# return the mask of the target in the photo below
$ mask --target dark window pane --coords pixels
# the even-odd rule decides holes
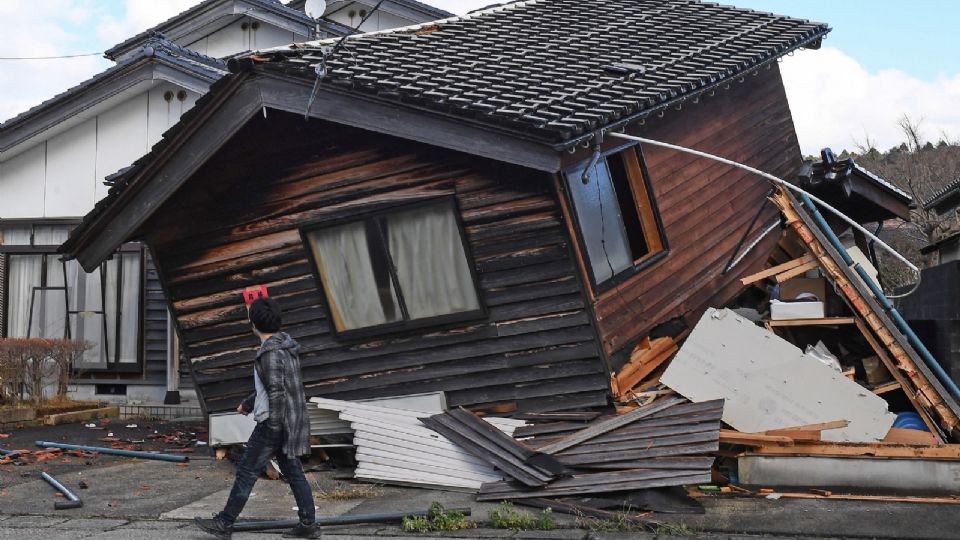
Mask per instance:
[[[644,235],[644,231],[631,188],[631,184],[623,157],[623,152],[608,156],[608,163],[615,192],[617,197],[626,234],[633,260],[637,260],[646,255],[649,251]],[[625,151],[633,151],[631,148]]]
[[[585,163],[573,170],[567,175],[568,187],[572,197],[577,218],[595,281],[601,283],[631,266],[634,261],[626,234],[621,213],[621,207],[612,183],[610,170],[605,159],[600,159],[591,170],[588,184],[584,184],[581,180],[583,172],[589,163]]]

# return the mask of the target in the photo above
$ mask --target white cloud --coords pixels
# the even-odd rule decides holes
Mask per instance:
[[[950,140],[960,135],[960,73],[930,81],[918,79],[898,70],[868,71],[854,59],[836,48],[825,47],[821,50],[803,51],[785,59],[781,65],[785,85],[802,150],[806,154],[818,154],[821,148],[830,147],[838,152],[843,149],[853,150],[869,138],[879,150],[886,150],[905,141],[896,123],[904,114],[921,121],[921,129],[927,139],[937,143],[945,134]]]

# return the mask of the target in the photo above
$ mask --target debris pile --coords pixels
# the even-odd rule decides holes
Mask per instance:
[[[310,399],[314,407],[337,412],[340,420],[349,422],[354,433],[353,444],[356,448],[356,478],[382,482],[477,490],[483,483],[499,480],[503,478],[489,464],[471,454],[453,442],[426,427],[420,419],[426,413],[362,403],[315,398]],[[509,435],[524,421],[497,418],[495,426]]]

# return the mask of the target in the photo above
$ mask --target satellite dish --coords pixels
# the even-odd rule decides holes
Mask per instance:
[[[321,18],[324,14],[328,5],[325,0],[306,0],[304,7],[306,14],[315,20]]]

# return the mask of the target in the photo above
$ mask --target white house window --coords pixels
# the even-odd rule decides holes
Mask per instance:
[[[304,233],[324,290],[331,318],[337,333],[344,334],[363,329],[390,330],[465,319],[481,313],[476,285],[466,253],[462,234],[452,199],[377,215]]]
[[[137,369],[140,363],[139,342],[143,283],[142,256],[140,247],[124,248],[91,273],[85,273],[76,261],[62,261],[55,250],[68,236],[71,225],[15,225],[1,227],[0,255],[6,259],[5,301],[3,307],[5,337],[77,338],[94,344],[76,367],[80,369]]]

